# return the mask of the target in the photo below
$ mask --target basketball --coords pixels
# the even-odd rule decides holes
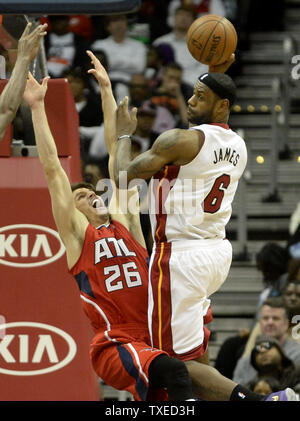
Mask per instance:
[[[188,30],[186,40],[189,51],[194,58],[201,63],[211,65],[209,64],[216,65],[225,62],[235,50],[237,45],[237,34],[235,29],[231,22],[224,17],[218,15],[208,14],[196,19],[191,25]]]

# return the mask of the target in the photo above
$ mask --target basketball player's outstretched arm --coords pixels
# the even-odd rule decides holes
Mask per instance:
[[[99,60],[95,56],[92,52],[88,50],[87,53],[91,60],[91,64],[95,67],[88,70],[88,73],[92,74],[98,82],[100,88],[102,104],[102,108],[104,117],[104,133],[106,145],[110,158],[113,158],[115,154],[117,136],[116,135],[116,115],[117,105],[112,91],[111,82],[107,73],[105,69]]]
[[[67,251],[68,264],[71,268],[80,256],[85,233],[88,223],[87,218],[80,212],[76,209],[70,184],[67,176],[61,165],[60,161],[58,157],[57,150],[48,122],[45,110],[44,98],[46,94],[49,77],[44,78],[40,85],[29,72],[29,77],[24,94],[24,98],[30,107],[32,112],[32,118],[39,158],[43,167],[47,182],[51,198],[53,214],[58,231]]]
[[[127,97],[121,102],[117,112],[117,136],[129,135],[118,141],[114,169],[116,183],[118,187],[122,185],[128,185],[130,181],[138,178],[147,179],[151,178],[154,174],[168,164],[178,165],[190,162],[199,152],[203,143],[200,132],[177,129],[168,130],[160,135],[149,150],[139,155],[132,160],[131,157],[131,142],[130,135],[134,133],[136,126],[136,111],[128,112],[128,99]],[[121,181],[121,172],[123,172],[122,177],[122,184]]]
[[[40,40],[46,33],[47,24],[40,25],[30,33],[30,31],[32,24],[28,23],[18,43],[18,53],[16,62],[11,76],[0,97],[0,141],[1,141],[8,126],[14,118],[23,96],[26,84],[30,64],[36,55],[38,51]]]
[[[99,84],[101,93],[102,108],[104,119],[104,133],[106,145],[109,155],[109,161],[108,165],[110,178],[114,182],[114,166],[117,144],[117,136],[116,119],[117,105],[112,91],[111,82],[105,69],[100,62],[91,51],[87,51],[88,54],[94,67],[87,71],[95,77]],[[120,205],[119,200],[120,194],[113,184],[114,192],[111,199],[109,208],[112,219],[116,220],[123,224],[132,234],[141,245],[145,248],[145,242],[140,222],[139,213],[139,197],[137,188],[134,187],[128,191],[126,196],[127,204],[125,207],[126,213],[122,213],[120,209],[125,208]],[[130,210],[129,202],[133,203],[135,201],[136,205],[135,209],[138,212],[132,213]]]

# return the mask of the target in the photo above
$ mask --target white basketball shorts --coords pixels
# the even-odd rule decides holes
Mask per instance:
[[[214,239],[212,240],[190,240],[167,243],[159,243],[154,246],[150,262],[149,273],[149,293],[148,316],[150,334],[153,347],[166,351],[171,355],[183,360],[196,359],[205,353],[210,332],[204,325],[212,320],[209,296],[219,289],[227,277],[232,259],[232,247],[229,241],[225,239]]]

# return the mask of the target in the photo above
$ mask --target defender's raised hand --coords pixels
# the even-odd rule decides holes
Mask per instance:
[[[89,50],[86,51],[91,60],[91,62],[94,67],[94,68],[88,70],[88,73],[93,75],[96,79],[102,88],[103,87],[111,87],[111,83],[108,75],[104,67],[101,63],[99,59]]]
[[[40,104],[43,103],[46,94],[48,83],[50,77],[45,77],[40,84],[35,78],[34,78],[30,72],[29,71],[29,76],[27,82],[24,94],[24,99],[30,107],[31,109]]]
[[[128,106],[128,97],[126,96],[121,102],[117,110],[117,135],[118,137],[124,135],[131,135],[135,132],[137,124],[137,109],[135,106],[129,113]]]
[[[31,33],[30,30],[32,26],[32,23],[28,23],[21,37],[18,42],[18,56],[21,56],[30,61],[34,59],[37,54],[39,47],[40,43],[40,39],[47,34],[46,29],[48,24],[38,25]]]

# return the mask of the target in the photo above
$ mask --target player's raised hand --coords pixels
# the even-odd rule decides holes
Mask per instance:
[[[39,48],[40,43],[40,39],[47,34],[46,29],[48,24],[38,25],[33,31],[29,32],[32,26],[32,23],[28,23],[21,37],[18,42],[18,56],[23,57],[31,62],[36,56]]]
[[[101,63],[99,59],[89,50],[86,51],[91,60],[91,62],[94,67],[94,68],[88,70],[88,73],[93,75],[101,86],[104,87],[110,87],[111,83],[108,75],[104,67]]]
[[[124,135],[131,135],[135,132],[137,124],[137,109],[135,106],[129,113],[128,104],[128,97],[126,96],[121,102],[117,110],[117,135],[118,137]]]
[[[24,99],[30,107],[31,108],[33,108],[43,103],[46,94],[48,83],[50,77],[48,76],[43,79],[41,83],[40,83],[34,78],[30,72],[29,73],[29,74],[24,94]]]
[[[212,72],[225,73],[228,69],[235,61],[235,55],[236,54],[232,53],[228,60],[223,63],[216,65],[210,65],[209,67],[209,71]]]

